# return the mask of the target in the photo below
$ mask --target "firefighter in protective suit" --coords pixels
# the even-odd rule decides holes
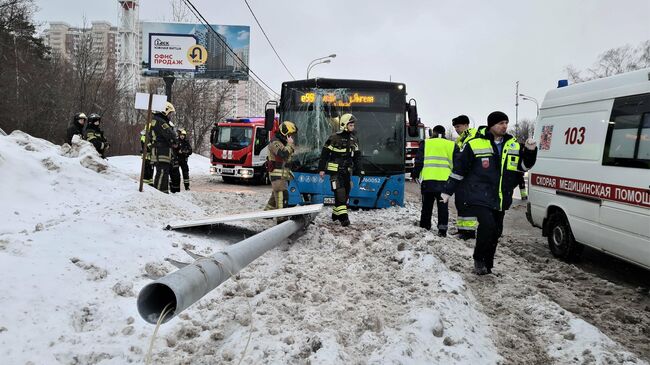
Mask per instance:
[[[335,202],[332,214],[332,221],[339,220],[342,226],[348,226],[350,223],[347,210],[347,204],[351,187],[351,175],[359,173],[359,164],[358,160],[360,151],[357,137],[354,133],[356,119],[353,114],[346,113],[339,118],[339,123],[340,131],[330,136],[326,142],[322,150],[319,163],[319,172],[322,179],[326,172],[329,176],[332,190],[334,194]]]
[[[290,167],[290,160],[295,150],[294,143],[294,137],[297,132],[297,128],[293,122],[289,121],[283,121],[280,126],[274,137],[269,144],[268,148],[269,152],[267,159],[267,168],[272,188],[272,193],[264,210],[268,210],[286,208],[288,200],[288,183],[293,177]],[[285,218],[278,218],[278,223],[287,219]]]
[[[147,141],[147,145],[145,147],[145,137],[146,131],[144,128],[140,133],[141,154],[145,154],[144,157],[145,159],[144,166],[143,183],[153,186],[153,180],[154,168],[151,159],[152,159],[151,152],[151,146],[152,142],[151,140]]]
[[[168,101],[164,111],[156,112],[153,116],[150,127],[152,144],[153,143],[152,156],[156,169],[154,181],[154,187],[165,193],[169,193],[169,181],[172,158],[173,148],[177,146],[177,140],[173,124],[170,120],[171,114],[175,112],[174,106]]]

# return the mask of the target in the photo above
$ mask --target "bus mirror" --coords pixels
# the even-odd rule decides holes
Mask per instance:
[[[409,125],[408,128],[408,133],[410,137],[418,137],[419,135],[417,126],[413,126]]]
[[[410,99],[407,105],[407,109],[409,124],[410,127],[416,127],[418,122],[418,118],[416,101],[414,99]],[[409,134],[411,134],[410,131],[409,129]],[[417,129],[416,132],[417,134]]]
[[[265,114],[265,125],[264,129],[268,130],[269,131],[273,129],[273,126],[275,118],[275,110],[273,109],[266,109]]]

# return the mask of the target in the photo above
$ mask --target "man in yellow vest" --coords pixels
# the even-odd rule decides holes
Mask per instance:
[[[470,139],[462,148],[460,154],[454,161],[454,166],[442,195],[443,201],[447,201],[452,194],[462,192],[466,195],[466,203],[478,220],[478,227],[474,252],[474,272],[479,275],[491,274],[498,241],[503,231],[503,223],[505,212],[512,204],[512,196],[522,173],[528,171],[535,164],[537,153],[536,141],[529,139],[521,146],[514,137],[507,133],[508,117],[504,112],[496,111],[487,116],[487,127],[481,127],[474,138]]]
[[[442,201],[441,196],[453,167],[453,156],[455,144],[452,141],[445,139],[445,127],[438,125],[433,128],[434,138],[427,139],[421,144],[416,156],[415,165],[412,175],[413,179],[421,179],[422,206],[420,222],[420,227],[427,229],[431,229],[431,220],[434,200],[437,204],[438,218],[438,236],[445,237],[448,229],[448,203]]]
[[[461,192],[457,192],[455,198],[455,205],[457,212],[456,226],[458,231],[458,238],[465,240],[472,239],[474,238],[478,223],[476,216],[472,214],[466,202],[465,194]],[[454,158],[458,157],[463,146],[471,139],[475,137],[477,130],[474,128],[470,128],[470,119],[465,115],[460,115],[457,117],[452,119],[452,124],[458,136],[455,142]]]

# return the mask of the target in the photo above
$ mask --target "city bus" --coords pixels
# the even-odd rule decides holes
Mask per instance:
[[[330,135],[338,131],[338,118],[346,113],[352,113],[357,118],[355,132],[359,140],[360,154],[358,158],[362,173],[358,176],[352,176],[352,186],[348,206],[362,208],[382,208],[404,205],[405,159],[406,134],[417,135],[417,112],[415,100],[406,101],[406,86],[402,83],[377,81],[316,78],[282,83],[280,103],[276,105],[280,123],[290,121],[296,124],[298,131],[296,139],[296,151],[293,158],[293,170],[294,178],[289,184],[288,204],[292,206],[319,203],[334,204],[334,197],[330,185],[329,177],[320,178],[318,168],[319,159],[323,146]],[[276,109],[267,109],[265,122],[270,125],[276,114]],[[404,128],[408,114],[409,128]]]

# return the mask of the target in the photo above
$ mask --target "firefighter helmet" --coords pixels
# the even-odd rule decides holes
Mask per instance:
[[[294,134],[297,132],[297,128],[295,124],[293,122],[289,121],[284,121],[280,126],[280,133],[285,137],[289,135]]]
[[[162,112],[165,116],[169,117],[170,114],[176,111],[172,103],[168,102],[166,102],[165,110]]]
[[[89,123],[99,122],[101,121],[101,117],[100,115],[96,113],[93,113],[89,115],[88,118]]]
[[[77,113],[76,113],[73,118],[73,121],[77,121],[82,119],[86,120],[88,119],[85,113],[81,112]]]
[[[178,130],[178,134],[181,135],[186,136],[187,134],[186,130],[183,128],[182,128]]]
[[[344,131],[349,129],[347,128],[349,123],[355,123],[357,120],[355,116],[349,113],[345,113],[347,114],[342,115],[339,121],[340,131]]]

